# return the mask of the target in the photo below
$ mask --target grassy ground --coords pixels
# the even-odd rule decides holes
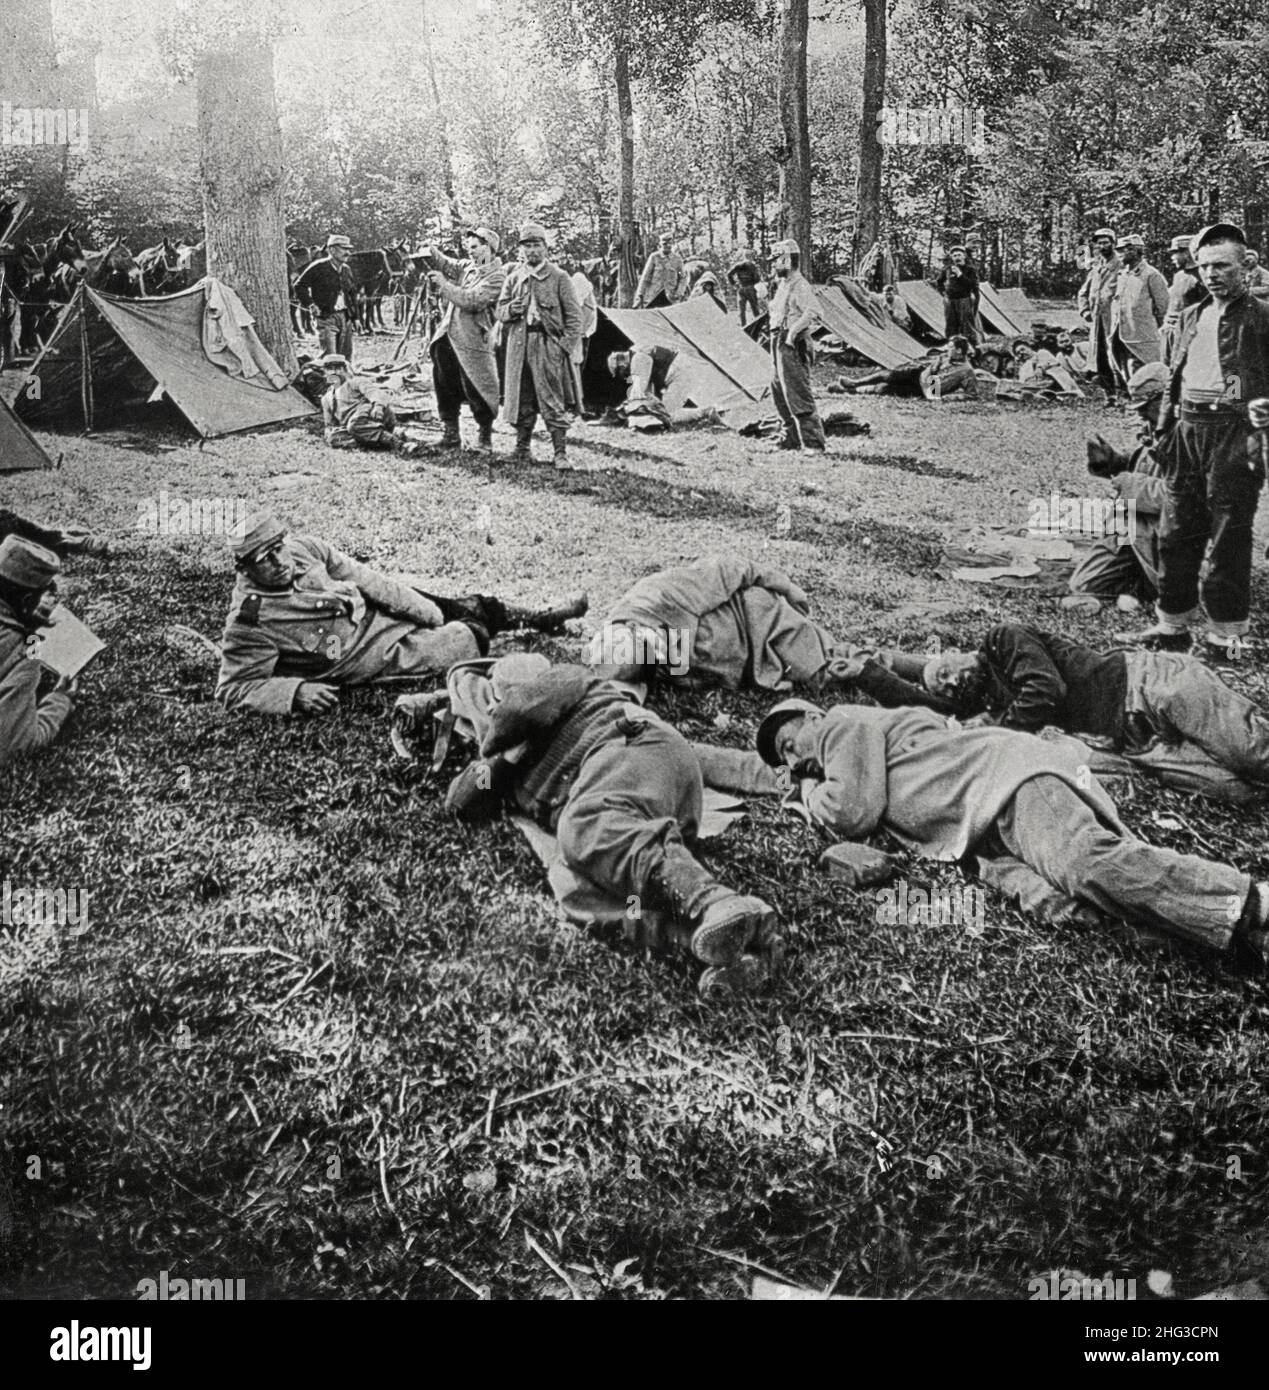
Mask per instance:
[[[817,836],[762,803],[710,850],[721,874],[775,902],[795,945],[787,975],[769,995],[718,1010],[702,1006],[683,962],[641,958],[557,924],[538,862],[511,827],[463,828],[442,812],[443,781],[393,760],[385,730],[391,696],[360,692],[332,719],[282,722],[228,717],[211,700],[214,664],[169,634],[175,624],[217,637],[232,578],[217,540],[137,535],[137,505],[157,495],[244,497],[387,567],[445,575],[444,585],[538,601],[586,584],[598,615],[636,573],[716,548],[750,554],[792,572],[839,635],[923,647],[929,633],[964,644],[1006,614],[1104,640],[1117,618],[1059,613],[1052,598],[945,582],[933,573],[941,541],[994,522],[1024,528],[1031,496],[1083,491],[1082,434],[1125,431],[1102,409],[853,402],[875,431],[818,459],[777,454],[720,433],[667,441],[579,431],[568,474],[334,454],[303,429],[197,446],[179,433],[46,440],[66,455],[60,472],[3,478],[11,505],[114,534],[119,558],[73,565],[70,601],[112,643],[63,739],[0,785],[0,877],[91,891],[89,931],[66,943],[18,929],[4,939],[0,1079],[17,1211],[3,1276],[17,1295],[128,1296],[142,1277],[245,1278],[248,1297],[734,1297],[746,1292],[755,1265],[811,1287],[897,1297],[1026,1298],[1028,1279],[1056,1267],[1138,1278],[1164,1268],[1184,1295],[1266,1265],[1266,991],[1199,955],[1121,930],[1042,929],[990,896],[983,930],[878,925],[874,901],[816,875]],[[1264,811],[1232,816],[1140,782],[1123,804],[1127,820],[1148,838],[1269,872]],[[714,693],[670,698],[661,707],[693,737],[744,744],[765,701]],[[913,887],[956,874],[910,860],[903,873]],[[1263,698],[1263,667],[1230,679]]]

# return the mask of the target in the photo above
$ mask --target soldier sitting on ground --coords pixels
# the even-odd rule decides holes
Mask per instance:
[[[333,449],[396,449],[408,456],[419,452],[422,443],[411,439],[405,430],[397,425],[395,414],[387,403],[371,400],[352,377],[347,359],[340,354],[328,354],[321,361],[329,387],[321,399],[325,439]]]

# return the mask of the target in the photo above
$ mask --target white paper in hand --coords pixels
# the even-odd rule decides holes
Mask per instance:
[[[75,678],[107,645],[64,606],[59,604],[52,612],[48,626],[38,630],[28,639],[27,650],[28,656],[46,665],[65,678]]]

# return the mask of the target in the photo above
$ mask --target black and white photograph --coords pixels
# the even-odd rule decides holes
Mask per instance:
[[[237,1312],[189,1310],[171,1324],[157,1303],[309,1304],[313,1341],[369,1303],[834,1301],[844,1333],[921,1340],[976,1304],[1025,1332],[1031,1363],[1231,1363],[1240,1304],[1269,1300],[1269,518],[1258,510],[1269,462],[1269,14],[1261,0],[4,0],[0,12],[0,1297],[37,1315],[14,1322],[35,1368],[96,1361],[166,1375],[215,1365]],[[981,1343],[978,1369],[1022,1365]]]

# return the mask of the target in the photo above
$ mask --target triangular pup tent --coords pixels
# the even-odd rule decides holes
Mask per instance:
[[[14,414],[6,402],[0,397],[0,472],[50,468],[53,464],[40,444],[21,421]]]
[[[819,303],[821,319],[829,332],[862,356],[884,368],[891,369],[925,356],[925,348],[882,311],[875,315],[864,311],[850,299],[839,284],[814,286]]]
[[[661,346],[677,349],[689,369],[684,375],[686,387],[682,400],[673,405],[715,406],[722,412],[755,405],[769,392],[772,373],[769,357],[740,327],[737,320],[725,313],[709,297],[701,296],[662,308],[642,310],[601,308],[582,371],[584,394],[595,405],[615,404],[625,396],[626,384],[610,377],[606,364],[608,354],[636,345],[645,348]]]
[[[33,364],[14,408],[22,419],[35,423],[78,417],[91,429],[94,419],[151,400],[159,388],[202,437],[214,437],[311,416],[315,408],[290,385],[258,339],[240,300],[226,287],[209,277],[185,292],[156,298],[128,299],[101,294],[82,284],[62,314],[50,340]]]

